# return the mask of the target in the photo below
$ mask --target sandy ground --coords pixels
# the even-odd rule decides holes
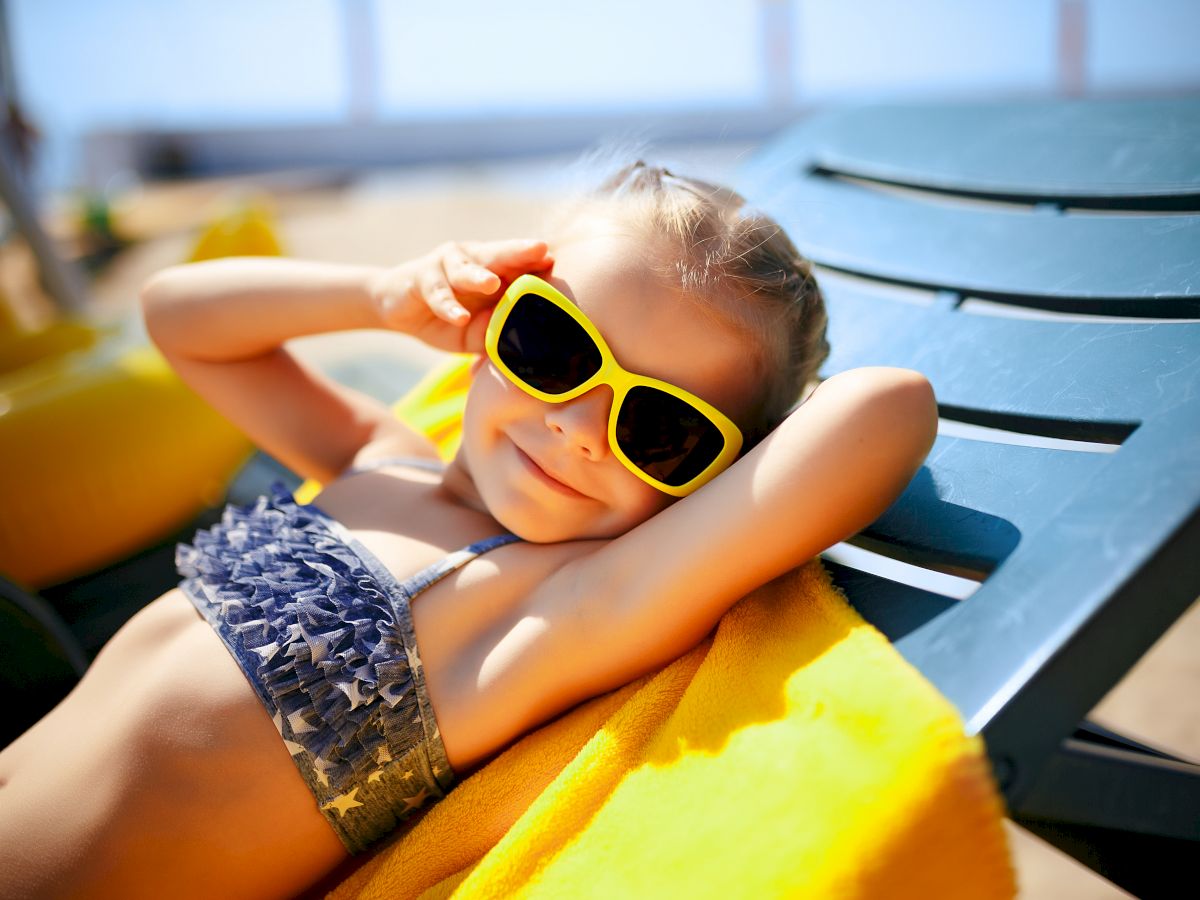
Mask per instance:
[[[537,235],[549,199],[563,184],[563,158],[500,165],[448,166],[371,175],[344,186],[310,187],[301,191],[276,191],[273,201],[281,237],[291,255],[331,261],[385,263],[423,253],[442,240]],[[1104,725],[1187,758],[1200,759],[1200,720],[1192,693],[1200,684],[1200,605],[1194,605],[1093,712],[1091,718]],[[195,226],[253,191],[253,181],[233,185],[194,185],[147,193],[126,209],[139,230],[160,235],[121,255],[92,286],[97,309],[112,313],[132,309],[138,285],[155,269],[183,260],[195,237]],[[1016,826],[1006,822],[1016,860],[1022,898],[1100,898],[1129,896],[1074,860]],[[357,359],[388,360],[380,389],[386,391],[425,370],[438,355],[399,335],[351,333],[307,341],[304,352],[335,370],[350,348]],[[746,152],[745,146],[682,149],[672,158],[694,172],[716,176]]]

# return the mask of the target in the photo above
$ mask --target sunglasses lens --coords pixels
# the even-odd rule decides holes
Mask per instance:
[[[600,349],[579,323],[553,303],[535,294],[524,294],[518,300],[505,320],[497,344],[497,352],[502,362],[515,375],[534,388],[548,394],[562,394],[590,379],[602,366]]]
[[[637,386],[630,389],[619,411],[616,426],[617,442],[629,460],[651,477],[672,487],[683,486],[704,471],[720,454],[726,441],[717,426],[691,405],[672,395],[648,386]]]

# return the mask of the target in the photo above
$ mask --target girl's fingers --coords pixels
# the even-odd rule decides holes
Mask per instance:
[[[525,272],[546,271],[554,264],[548,255],[546,241],[515,239],[503,241],[448,243],[442,245],[426,258],[428,263],[421,267],[417,280],[417,286],[422,300],[436,318],[462,328],[473,320],[470,307],[478,307],[499,292],[508,278]],[[482,321],[486,327],[486,315]]]
[[[423,268],[419,278],[419,285],[422,296],[429,308],[437,317],[455,325],[465,324],[470,318],[470,314],[458,300],[450,284],[446,273],[441,265],[431,265]]]
[[[485,295],[495,292],[500,287],[500,278],[493,272],[473,260],[455,243],[447,246],[443,256],[442,263],[451,287],[462,291]]]
[[[532,268],[545,268],[545,262],[548,258],[548,245],[544,240],[513,239],[509,240],[482,242],[472,242],[465,245],[467,251],[476,262],[492,271],[498,272],[526,271]]]

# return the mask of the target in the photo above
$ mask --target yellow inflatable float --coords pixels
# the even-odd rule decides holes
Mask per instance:
[[[65,318],[35,333],[22,333],[9,318],[0,318],[0,518],[0,574],[31,588],[45,587],[115,562],[166,537],[223,496],[227,483],[252,450],[246,438],[182,384],[144,337],[138,315],[108,329]],[[225,255],[268,255],[282,252],[266,211],[253,205],[223,217],[201,234],[191,259]]]

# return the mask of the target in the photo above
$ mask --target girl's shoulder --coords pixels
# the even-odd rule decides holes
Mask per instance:
[[[404,466],[439,472],[445,470],[445,465],[438,455],[435,446],[422,435],[415,434],[401,425],[398,429],[388,429],[386,433],[364,444],[356,453],[343,475],[393,466]]]
[[[439,474],[445,470],[445,464],[435,456],[431,457],[393,454],[388,452],[374,452],[367,454],[359,454],[348,468],[338,477],[346,477],[366,472],[392,468],[399,468]]]

